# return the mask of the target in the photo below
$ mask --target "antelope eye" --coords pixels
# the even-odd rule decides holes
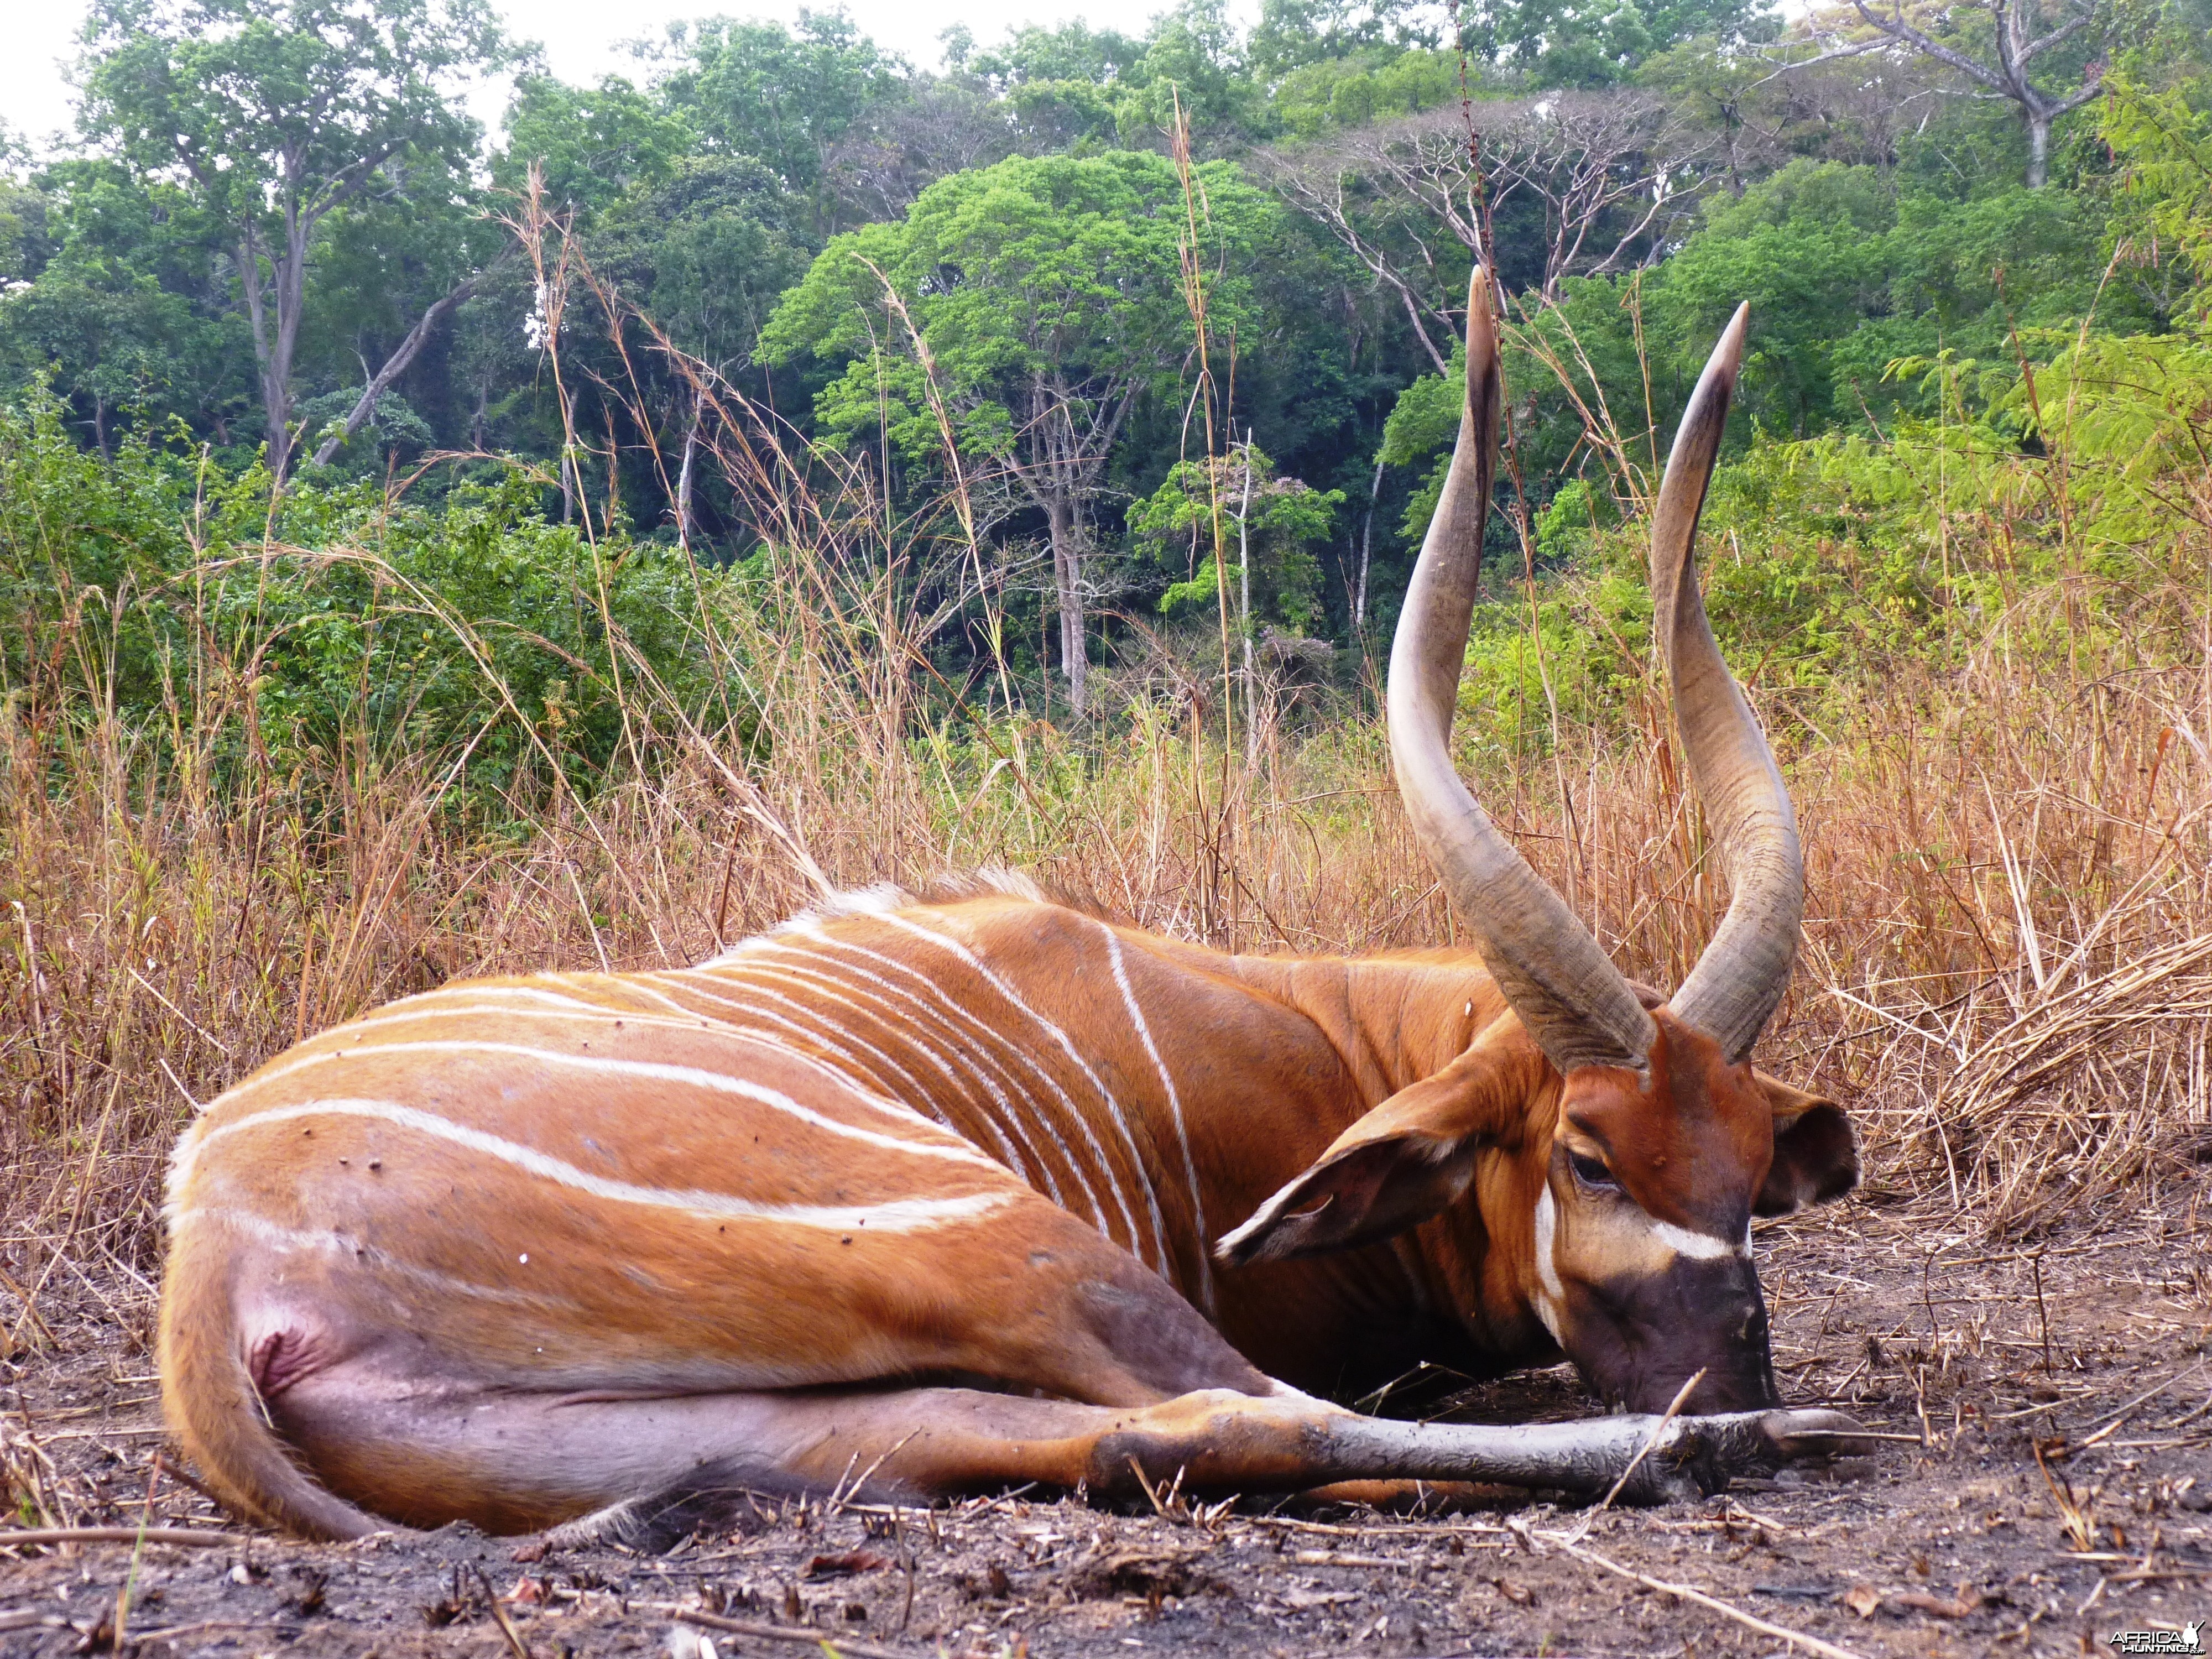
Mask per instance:
[[[1577,1183],[1586,1188],[1602,1190],[1618,1190],[1619,1184],[1606,1164],[1601,1159],[1579,1153],[1571,1152],[1568,1158]]]

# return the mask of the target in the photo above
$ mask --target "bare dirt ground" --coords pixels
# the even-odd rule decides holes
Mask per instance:
[[[112,1652],[125,1588],[123,1647],[150,1656],[706,1656],[821,1653],[973,1656],[1113,1654],[1283,1655],[2105,1654],[2115,1630],[2171,1631],[2212,1618],[2212,1266],[2197,1218],[2119,1212],[2034,1245],[1985,1245],[1954,1222],[1874,1196],[1761,1234],[1779,1364],[1794,1401],[1837,1403],[1892,1438],[1861,1466],[1749,1483],[1699,1504],[1600,1516],[1569,1546],[1588,1512],[1516,1497],[1489,1509],[1423,1519],[1261,1505],[1125,1515],[1019,1494],[925,1512],[761,1504],[740,1528],[652,1558],[610,1548],[550,1554],[463,1529],[341,1547],[306,1547],[229,1525],[165,1455],[148,1346],[153,1287],[125,1267],[33,1264],[0,1244],[0,1273],[44,1275],[35,1322],[20,1322],[14,1359],[0,1362],[0,1442],[24,1524],[197,1528],[212,1541],[0,1546],[0,1656]],[[1494,1420],[1581,1414],[1591,1409],[1564,1369],[1450,1395],[1432,1378],[1410,1383],[1393,1408]]]

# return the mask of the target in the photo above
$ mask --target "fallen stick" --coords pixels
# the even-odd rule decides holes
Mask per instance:
[[[138,1528],[129,1527],[77,1527],[70,1528],[0,1530],[0,1549],[74,1543],[136,1543],[143,1538],[145,1542],[189,1547],[220,1547],[246,1543],[246,1535],[209,1529],[165,1528]]]
[[[1565,1534],[1538,1534],[1576,1559],[1644,1585],[1648,1589],[1687,1600],[1764,1634],[1806,1649],[1827,1659],[1863,1659],[1862,1656],[1815,1637],[1770,1623],[1691,1586],[1660,1580],[1620,1565],[1581,1545],[1568,1541]]]
[[[68,1620],[59,1614],[33,1608],[0,1609],[0,1632],[33,1628],[70,1628]]]
[[[201,1621],[144,1632],[131,1632],[126,1640],[131,1646],[157,1642],[173,1642],[187,1637],[218,1630],[252,1630],[266,1628],[263,1624],[252,1621],[214,1620]]]
[[[2212,1360],[2200,1360],[2196,1365],[2130,1400],[2105,1425],[2080,1443],[2075,1450],[2086,1449],[2104,1441],[2125,1423],[2134,1412],[2158,1395],[2202,1372]]]
[[[828,1646],[842,1656],[852,1656],[854,1659],[915,1659],[913,1651],[843,1638],[833,1632],[811,1627],[773,1625],[763,1621],[734,1619],[696,1610],[672,1608],[672,1615],[680,1621],[713,1630],[748,1636],[761,1639],[817,1647]],[[653,1605],[632,1602],[633,1607]]]
[[[1390,1517],[1362,1526],[1313,1522],[1297,1518],[1270,1516],[1234,1517],[1232,1523],[1339,1536],[1370,1537],[1380,1534],[1393,1536],[1481,1536],[1500,1540],[1508,1534],[1506,1528],[1479,1522],[1459,1524],[1404,1521]]]

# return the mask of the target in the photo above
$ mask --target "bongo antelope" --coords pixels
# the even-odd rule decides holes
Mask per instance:
[[[1802,875],[1791,807],[1765,742],[1712,641],[1692,565],[1692,543],[1743,344],[1738,313],[1683,418],[1653,524],[1653,589],[1684,748],[1734,877],[1733,903],[1703,959],[1670,1001],[1638,992],[1467,794],[1447,754],[1492,476],[1500,380],[1489,297],[1480,272],[1471,297],[1466,417],[1394,647],[1387,708],[1396,773],[1416,832],[1480,945],[1352,960],[1227,956],[1122,927],[1001,879],[924,901],[879,889],[800,918],[690,970],[479,980],[408,999],[301,1043],[216,1100],[182,1139],[171,1172],[160,1359],[168,1419],[213,1490],[240,1512],[301,1534],[346,1537],[394,1523],[604,1533],[729,1489],[872,1489],[925,1498],[1026,1481],[1106,1492],[1182,1472],[1190,1490],[1245,1492],[1414,1478],[1602,1491],[1626,1469],[1686,1378],[1705,1376],[1627,1489],[1632,1498],[1711,1487],[1733,1470],[1853,1444],[1850,1419],[1778,1408],[1749,1221],[1843,1193],[1856,1173],[1850,1128],[1836,1106],[1756,1073],[1747,1055],[1784,990],[1798,939]],[[1325,1402],[1425,1358],[1492,1372],[1565,1356],[1628,1417],[1487,1429],[1376,1421]]]

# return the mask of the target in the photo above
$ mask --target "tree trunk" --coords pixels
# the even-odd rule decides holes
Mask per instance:
[[[261,276],[262,252],[258,230],[250,225],[241,243],[241,271],[263,395],[269,470],[279,485],[288,475],[293,435],[290,427],[290,377],[301,319],[307,243],[313,226],[299,214],[295,202],[285,204],[285,242],[282,252],[269,255],[275,302],[272,328]]]
[[[1249,434],[1244,448],[1243,488],[1237,519],[1239,552],[1239,616],[1244,686],[1246,730],[1246,765],[1249,772],[1255,763],[1258,741],[1257,689],[1251,610],[1249,520],[1254,476]]]
[[[270,337],[261,270],[260,241],[258,231],[249,225],[239,246],[240,273],[257,362],[257,375],[264,404],[267,464],[272,475],[281,482],[289,441],[289,374],[279,369],[275,362],[278,345]]]
[[[574,433],[574,395],[556,392],[562,398],[563,422],[560,475],[562,505],[562,522],[565,526],[573,523],[580,479],[576,462],[576,444]]]
[[[288,477],[294,435],[290,427],[290,377],[303,315],[306,257],[312,225],[301,216],[294,201],[285,205],[285,244],[282,258],[275,262],[276,311],[273,349],[269,367],[269,378],[274,400],[271,406],[271,430],[276,440],[271,470],[279,483]]]
[[[1370,487],[1370,496],[1362,530],[1358,583],[1354,599],[1352,621],[1355,635],[1364,627],[1368,593],[1370,563],[1372,526],[1385,465],[1378,452]]]
[[[2026,181],[2027,189],[2039,190],[2046,185],[2051,119],[2048,114],[2033,108],[2024,110],[2028,132],[2030,152]]]
[[[690,551],[692,517],[691,509],[696,451],[703,410],[703,399],[695,393],[692,416],[687,430],[676,490],[675,510],[680,550]]]
[[[1079,533],[1073,500],[1064,494],[1054,497],[1047,508],[1060,619],[1060,647],[1071,708],[1077,720],[1087,712],[1087,655],[1085,637]]]

